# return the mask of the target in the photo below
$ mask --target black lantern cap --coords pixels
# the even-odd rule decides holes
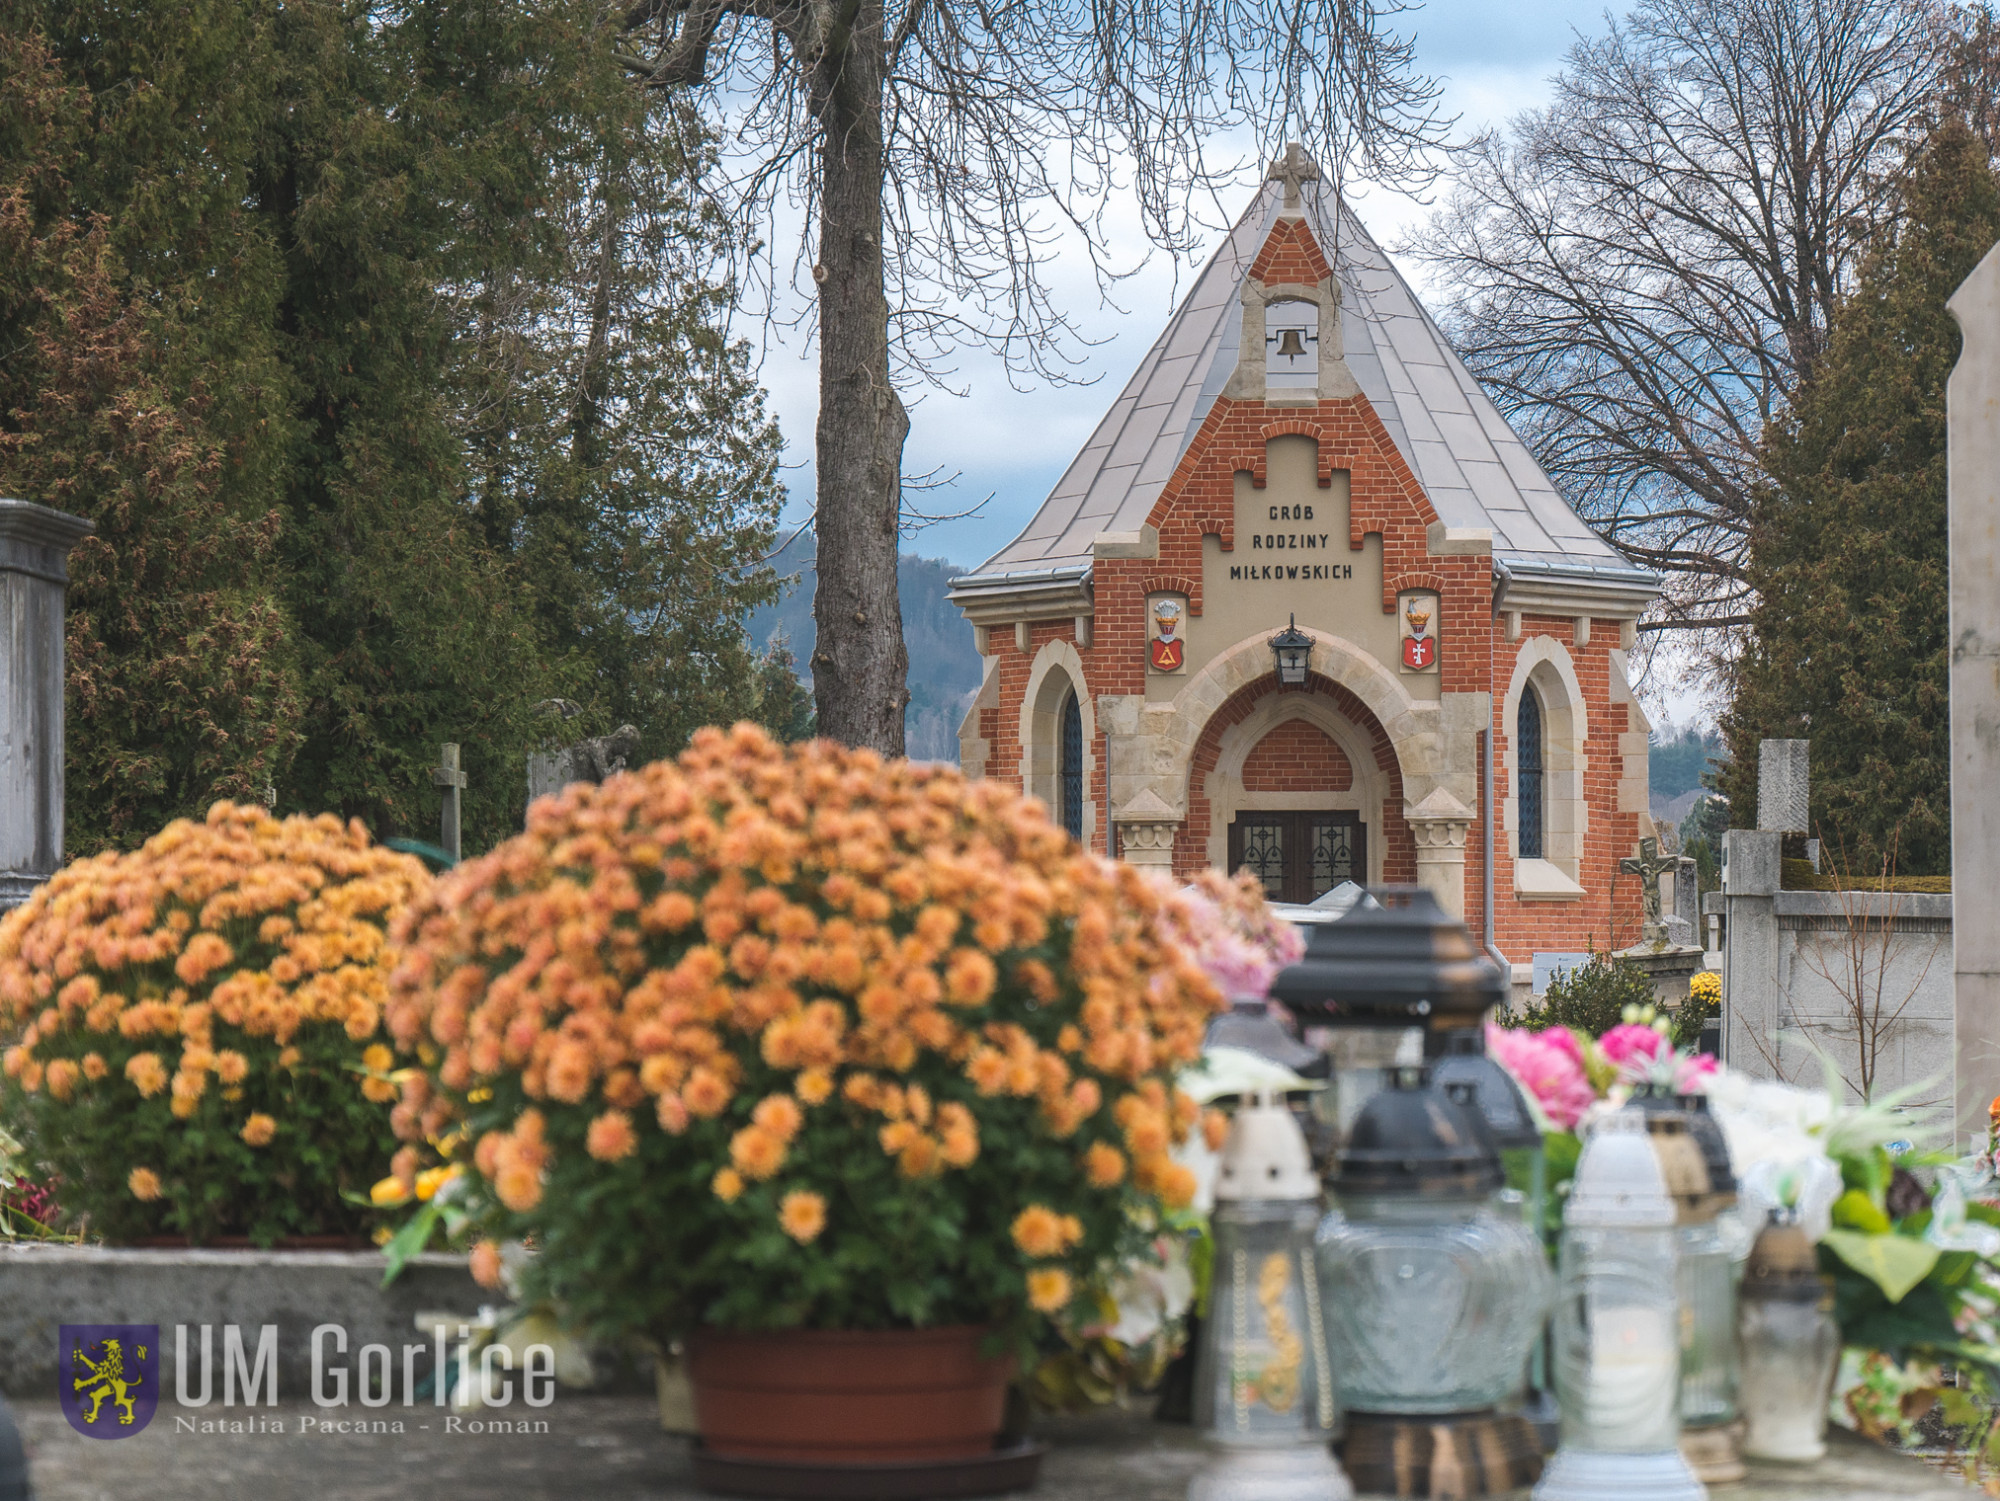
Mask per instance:
[[[1375,903],[1357,905],[1334,922],[1312,925],[1303,959],[1278,973],[1270,993],[1305,1024],[1387,1028],[1421,1026],[1428,1030],[1427,1053],[1441,1053],[1443,1032],[1480,1026],[1487,1010],[1504,1000],[1505,986],[1500,970],[1478,949],[1464,924],[1449,916],[1425,887],[1390,887],[1371,890]]]
[[[1542,1145],[1540,1133],[1523,1093],[1510,1074],[1484,1052],[1479,1034],[1469,1029],[1446,1034],[1443,1055],[1430,1067],[1431,1082],[1449,1093],[1468,1090],[1471,1103],[1484,1118],[1499,1149],[1536,1149]]]
[[[1504,1184],[1497,1145],[1482,1113],[1456,1090],[1449,1093],[1426,1077],[1427,1070],[1407,1067],[1396,1069],[1390,1086],[1375,1094],[1355,1119],[1332,1186],[1338,1194],[1411,1194],[1440,1197],[1485,1197]]]

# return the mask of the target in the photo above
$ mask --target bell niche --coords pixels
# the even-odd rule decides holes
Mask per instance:
[[[1269,303],[1265,310],[1265,382],[1267,390],[1316,391],[1319,381],[1319,306],[1311,301],[1288,299]]]

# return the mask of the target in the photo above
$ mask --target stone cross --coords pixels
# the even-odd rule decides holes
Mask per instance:
[[[440,764],[433,772],[434,783],[443,789],[440,844],[455,862],[461,857],[461,792],[468,784],[467,776],[461,768],[459,743],[446,743],[442,746]]]
[[[1661,873],[1675,868],[1678,857],[1661,855],[1657,838],[1649,837],[1640,840],[1640,855],[1622,859],[1618,868],[1623,872],[1641,876],[1645,919],[1642,941],[1648,943],[1656,950],[1666,947],[1666,935],[1658,877]]]
[[[1309,181],[1316,182],[1321,178],[1315,162],[1299,143],[1293,142],[1287,146],[1283,155],[1273,162],[1267,174],[1267,181],[1278,181],[1284,184],[1283,212],[1296,214],[1302,211],[1302,184]]]

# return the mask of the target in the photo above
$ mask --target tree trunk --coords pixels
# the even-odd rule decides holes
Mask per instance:
[[[816,436],[817,497],[816,643],[811,662],[820,733],[849,745],[902,755],[908,662],[901,624],[897,580],[901,454],[908,427],[907,414],[890,381],[887,304],[884,293],[882,105],[885,41],[881,0],[861,0],[840,10],[850,29],[830,39],[819,68],[820,235],[817,266],[820,349],[820,405]]]

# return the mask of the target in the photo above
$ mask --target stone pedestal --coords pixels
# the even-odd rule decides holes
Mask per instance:
[[[87,520],[27,502],[0,498],[0,913],[13,908],[60,867],[63,857],[64,761],[64,619],[68,552],[93,529]]]
[[[1418,884],[1430,890],[1447,913],[1462,922],[1465,917],[1464,873],[1466,860],[1466,842],[1474,812],[1443,788],[1434,789],[1421,803],[1405,808],[1405,816],[1414,836]]]
[[[1120,858],[1130,864],[1158,869],[1171,874],[1175,844],[1181,824],[1180,814],[1150,789],[1144,789],[1114,814]]]
[[[1706,955],[1700,946],[1668,943],[1656,948],[1645,943],[1615,952],[1615,958],[1635,964],[1647,974],[1653,986],[1656,1005],[1663,1010],[1677,1009],[1688,995],[1689,982],[1693,975],[1705,968]]]

